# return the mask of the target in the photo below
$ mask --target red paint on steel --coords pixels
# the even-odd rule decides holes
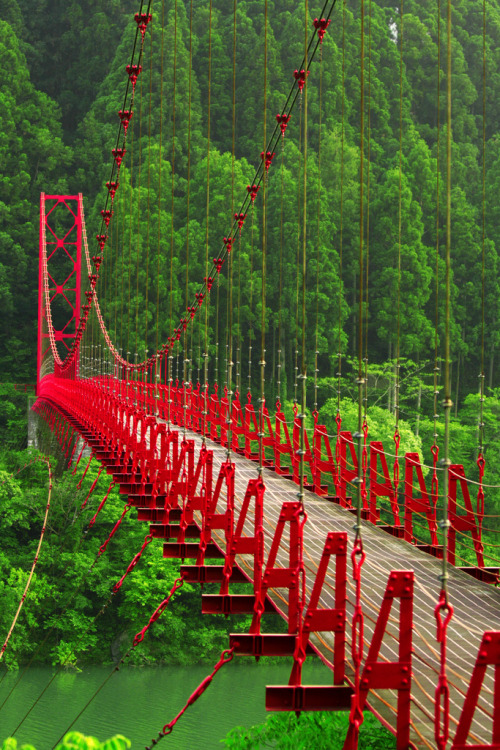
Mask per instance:
[[[456,532],[470,532],[473,542],[477,560],[478,567],[484,568],[483,544],[481,538],[481,527],[477,520],[473,510],[468,485],[463,466],[454,464],[449,467],[449,512],[448,516],[451,523],[448,536],[449,552],[449,562],[455,566]],[[465,509],[465,514],[458,514],[457,505],[457,495],[458,485],[460,485]]]
[[[500,632],[494,631],[486,631],[483,635],[470,683],[468,688],[459,722],[451,750],[486,750],[490,748],[497,750],[500,746]],[[495,670],[492,730],[492,742],[488,744],[469,744],[467,740],[488,665],[493,666]]]
[[[370,488],[369,492],[370,522],[375,523],[379,520],[380,514],[380,510],[377,506],[377,500],[381,497],[387,497],[389,501],[393,518],[393,522],[396,527],[401,525],[399,514],[396,489],[390,477],[386,457],[384,451],[383,444],[379,441],[372,441],[370,444],[370,459],[369,474]],[[381,471],[379,473],[379,463]]]
[[[430,495],[433,499],[432,505],[429,497],[418,452],[405,453],[405,473],[404,516],[405,540],[409,542],[413,541],[413,512],[417,513],[422,516],[425,515],[431,537],[431,545],[438,546],[436,511],[433,494]],[[416,498],[414,495],[414,473],[416,474],[419,490],[419,494]]]
[[[300,610],[302,598],[301,584],[303,529],[306,517],[302,504],[298,502],[284,502],[282,507],[269,553],[264,573],[262,575],[262,566],[254,569],[254,591],[255,599],[254,614],[249,633],[260,633],[261,617],[265,610],[265,601],[269,588],[289,588],[288,609],[288,633],[297,633],[299,625]],[[285,568],[276,566],[278,551],[281,545],[286,524],[289,528],[289,566]]]
[[[346,612],[347,560],[347,534],[343,532],[330,532],[327,536],[309,601],[301,633],[297,638],[293,667],[290,677],[289,684],[301,684],[302,666],[305,659],[306,649],[312,632],[319,632],[330,631],[334,633],[334,661],[333,680],[335,685],[341,685],[345,680]],[[335,557],[335,607],[328,609],[318,607],[321,593],[331,556]]]
[[[69,195],[46,195],[42,193],[40,197],[39,277],[38,326],[37,380],[37,394],[40,394],[40,383],[45,373],[43,369],[46,358],[58,341],[68,352],[77,338],[77,333],[80,322],[81,310],[81,286],[82,222],[81,196]],[[56,299],[61,300],[68,308],[68,320],[61,329],[55,329],[52,322],[50,306]],[[60,279],[51,271],[56,254],[62,255],[70,271],[66,278]],[[62,236],[58,236],[59,228],[53,223],[54,211],[64,206],[68,214],[68,223],[64,228]],[[78,357],[74,375],[78,376]]]
[[[435,695],[435,717],[434,721],[435,733],[435,739],[437,744],[438,750],[446,750],[449,736],[449,687],[446,673],[447,659],[447,629],[453,614],[453,606],[448,602],[446,593],[443,589],[440,593],[439,601],[434,610],[437,626],[437,632],[436,639],[440,646],[440,668]]]
[[[410,716],[412,669],[413,588],[414,578],[413,571],[392,571],[390,575],[359,684],[359,694],[353,720],[350,724],[343,750],[354,750],[357,746],[357,731],[370,689],[390,689],[398,691],[397,707],[396,750],[408,750],[410,739]],[[398,636],[398,661],[391,662],[379,660],[379,654],[393,604],[396,599],[400,600]]]

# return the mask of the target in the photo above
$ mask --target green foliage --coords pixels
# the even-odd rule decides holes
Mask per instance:
[[[36,0],[1,1],[2,53],[6,70],[0,85],[2,111],[0,216],[0,310],[4,324],[0,338],[0,376],[33,381],[37,253],[28,252],[26,238],[35,235],[39,190],[85,192],[89,235],[98,224],[125,81],[124,69],[135,30],[133,1],[77,0],[49,3]],[[111,232],[99,289],[105,319],[119,348],[139,355],[157,339],[165,341],[185,309],[184,289],[187,266],[187,231],[190,244],[188,293],[191,299],[205,271],[207,188],[208,9],[198,6],[193,18],[192,67],[189,71],[190,41],[189,2],[179,3],[174,43],[174,10],[166,9],[162,34],[160,14],[155,14],[153,39],[148,36],[144,54],[145,73],[152,52],[154,67],[139,82],[138,96],[146,97],[151,87],[151,121],[145,101],[133,119],[115,207],[118,234]],[[437,126],[436,98],[437,24],[435,8],[409,0],[404,12],[402,175],[399,180],[399,86],[398,13],[384,0],[370,6],[370,153],[365,153],[365,165],[370,165],[369,235],[369,293],[366,304],[369,361],[380,368],[395,357],[397,330],[402,354],[418,362],[433,362],[436,267],[438,272],[438,336],[442,340],[444,313],[443,273],[444,199],[436,217],[436,184],[444,188],[445,148],[436,164]],[[359,21],[356,10],[346,6],[343,23],[331,24],[322,46],[323,101],[320,114],[317,85],[319,61],[312,63],[308,105],[307,223],[306,336],[311,345],[308,366],[311,374],[316,348],[320,374],[327,379],[335,375],[338,344],[344,356],[355,351],[357,332],[359,185]],[[453,230],[451,344],[456,389],[460,403],[475,387],[474,376],[480,364],[482,251],[482,24],[473,0],[463,0],[453,30]],[[230,224],[230,206],[242,200],[262,150],[262,8],[252,1],[237,7],[236,80],[236,152],[232,166],[232,5],[219,3],[212,12],[209,259],[215,255]],[[292,399],[296,343],[302,336],[297,300],[297,254],[301,243],[299,113],[293,112],[281,159],[275,158],[268,185],[266,339],[269,379],[266,396],[271,403],[277,396],[275,372],[281,351],[281,400]],[[489,0],[486,4],[486,107],[485,365],[488,386],[495,386],[500,309],[497,266],[499,142],[496,113],[499,99],[496,51],[500,45],[499,5]],[[302,54],[303,10],[283,0],[268,15],[268,122],[280,108]],[[242,280],[240,311],[232,325],[241,332],[240,358],[242,375],[246,371],[250,344],[260,340],[261,217],[259,199],[253,213],[253,244],[250,215],[234,254],[234,274]],[[224,369],[224,346],[215,347],[215,330],[225,330],[227,278],[224,268],[220,278],[221,309],[212,308],[209,323],[209,379]],[[155,237],[162,237],[158,273],[150,271]],[[187,222],[188,120],[191,128],[189,228]],[[164,50],[163,102],[158,64],[163,38]],[[176,92],[176,136],[173,144],[173,109],[174,69]],[[203,364],[195,348],[194,378]],[[149,326],[149,342],[136,334]],[[445,121],[444,100],[440,104],[441,129]],[[191,80],[191,113],[188,117],[188,89]],[[147,217],[147,237],[139,230]],[[317,154],[321,137],[321,171]],[[339,185],[342,176],[342,212]]]
[[[394,445],[393,440],[395,425],[394,415],[389,411],[379,406],[370,406],[367,411],[367,420],[369,428],[369,441],[382,441],[386,452],[390,455],[394,453]],[[410,425],[405,420],[399,419],[399,431],[401,439],[399,456],[407,452],[417,452],[422,458],[422,440],[416,436]],[[342,416],[342,429],[353,433],[357,431],[358,407],[354,401],[347,399],[341,399],[340,406],[340,412]],[[320,418],[332,423],[337,412],[337,399],[328,399],[320,411]]]
[[[75,654],[71,645],[62,640],[56,646],[53,650],[53,654],[52,663],[56,666],[62,666],[67,669],[77,669],[77,657]]]
[[[22,391],[17,391],[12,383],[0,383],[0,448],[19,449],[25,448],[27,440],[27,417],[28,401],[27,394]]]
[[[342,750],[348,727],[348,715],[344,713],[318,712],[306,712],[297,716],[293,713],[281,714],[270,714],[265,723],[248,728],[237,727],[230,731],[222,743],[232,750],[255,750],[270,747],[280,750]],[[365,750],[390,750],[395,747],[395,740],[370,713],[365,712],[364,721],[360,729],[359,747]]]
[[[85,736],[78,732],[69,732],[64,738],[62,742],[57,745],[56,750],[129,750],[131,743],[128,739],[121,735],[117,735],[103,742],[101,742],[95,738],[90,736]],[[37,750],[33,745],[24,744],[20,746],[15,738],[7,738],[1,746],[1,750]]]
[[[36,318],[36,299],[33,283],[37,277],[38,253],[34,252],[32,240],[38,221],[39,192],[43,189],[53,192],[66,191],[64,172],[69,166],[72,153],[63,145],[61,128],[58,121],[60,114],[56,103],[32,85],[23,48],[10,25],[2,20],[0,24],[0,53],[7,67],[0,85],[0,105],[2,112],[0,147],[0,214],[1,218],[0,243],[0,313],[3,325],[0,334],[0,378],[4,380],[16,373],[17,382],[33,382],[36,339],[33,332],[33,322]]]
[[[4,740],[2,745],[1,750],[37,750],[34,746],[30,744],[24,744],[19,746],[16,739],[11,737]]]
[[[56,746],[56,750],[129,750],[131,743],[128,739],[121,735],[117,735],[101,743],[95,737],[87,737],[78,732],[70,732],[64,737],[63,742]]]
[[[109,476],[102,474],[86,506],[82,507],[99,468],[93,460],[80,490],[74,490],[87,467],[88,457],[82,457],[75,475],[65,469],[67,463],[52,444],[52,434],[44,427],[38,435],[45,452],[51,450],[59,457],[51,459],[55,473],[46,532],[35,573],[22,611],[2,661],[8,669],[15,669],[33,657],[39,662],[75,670],[87,663],[110,663],[118,661],[131,645],[134,638],[169,592],[179,575],[179,562],[164,560],[160,543],[149,545],[142,558],[98,619],[97,614],[109,598],[111,588],[120,578],[143,541],[146,531],[129,512],[105,553],[96,561],[97,553],[122,512],[125,500],[114,487],[92,530],[88,531],[88,524],[109,487]],[[48,474],[45,464],[36,462],[19,471],[23,464],[38,455],[36,451],[19,453],[4,447],[0,454],[0,533],[2,537],[0,556],[0,594],[3,604],[0,613],[0,634],[7,633],[23,592],[39,539],[48,492]],[[202,617],[198,587],[186,582],[128,660],[132,664],[175,663],[185,665],[203,662],[211,663],[227,645],[228,634],[248,625],[239,618]],[[24,413],[25,403],[12,400],[14,423]],[[7,397],[15,391],[4,386]],[[207,586],[206,591],[216,591],[216,586]]]

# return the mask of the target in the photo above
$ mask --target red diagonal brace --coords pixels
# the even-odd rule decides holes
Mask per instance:
[[[483,635],[480,647],[463,706],[455,737],[452,745],[451,750],[483,750],[500,748],[500,688],[499,684],[500,660],[500,631],[486,631]],[[493,708],[492,737],[492,743],[468,743],[467,740],[485,675],[488,666],[495,666],[495,674]]]
[[[375,525],[380,515],[380,510],[377,506],[377,498],[382,497],[388,497],[393,517],[393,522],[395,526],[400,526],[399,512],[398,508],[396,491],[394,485],[391,481],[382,442],[373,440],[370,444],[370,466],[369,470],[370,488],[370,521]],[[379,461],[381,470],[382,478],[380,474],[378,467]]]
[[[346,532],[330,532],[327,536],[324,549],[320,561],[300,636],[297,636],[296,651],[289,684],[299,684],[301,680],[302,663],[299,657],[304,656],[311,632],[331,631],[335,632],[334,659],[334,684],[342,684],[345,676],[345,646],[346,604],[347,538]],[[332,556],[336,558],[335,577],[335,608],[319,608],[318,605],[329,563]]]
[[[455,544],[457,531],[470,532],[473,542],[477,560],[478,567],[484,568],[484,558],[483,545],[481,537],[481,529],[477,522],[477,518],[473,510],[468,485],[463,466],[461,465],[451,465],[449,468],[449,505],[448,516],[451,523],[448,533],[448,538],[449,554],[448,559],[451,564],[455,564]],[[459,483],[462,494],[465,510],[465,514],[458,514],[457,503],[457,493]]]
[[[398,691],[397,706],[396,750],[406,750],[409,746],[411,684],[412,668],[413,589],[414,575],[413,571],[392,571],[389,578],[360,682],[359,707],[363,711],[370,689],[392,689]],[[394,600],[400,598],[399,631],[399,658],[398,662],[379,661],[378,658],[384,634],[386,630]],[[343,750],[353,750],[353,743],[355,732],[354,726],[350,724]]]
[[[261,479],[253,479],[249,481],[236,527],[233,532],[233,518],[228,516],[226,530],[227,554],[224,569],[225,580],[221,587],[221,594],[228,593],[228,582],[235,562],[236,554],[252,554],[254,558],[254,578],[259,575],[259,569],[262,565],[262,540],[261,536],[263,517],[263,507],[265,487]],[[254,535],[250,537],[243,534],[244,526],[252,498],[255,502],[254,517]]]
[[[413,538],[413,523],[412,514],[415,512],[426,516],[428,526],[431,537],[431,545],[438,546],[437,525],[435,507],[430,501],[430,497],[425,482],[418,452],[405,453],[405,489],[404,518],[405,540],[411,542]],[[414,471],[416,475],[419,489],[419,496],[414,496]]]
[[[202,611],[208,613],[218,612],[229,613],[245,612],[250,613],[254,611],[254,596],[249,597],[245,595],[233,595],[229,593],[229,582],[232,575],[236,554],[252,555],[254,559],[254,592],[261,584],[263,557],[263,502],[265,487],[261,479],[253,479],[249,481],[236,527],[234,530],[234,476],[232,483],[233,494],[228,500],[228,508],[225,516],[226,530],[226,551],[223,578],[219,595],[203,595],[202,600]],[[254,536],[244,536],[243,531],[245,522],[252,498],[255,502],[254,523]],[[265,603],[266,611],[269,611],[267,602]],[[229,464],[232,468],[234,474],[234,464]]]
[[[288,611],[288,633],[294,633],[298,632],[299,618],[300,578],[302,539],[305,517],[301,502],[285,502],[282,506],[276,529],[271,546],[264,574],[259,582],[259,572],[256,568],[254,579],[255,602],[254,615],[249,633],[260,633],[260,627],[261,615],[264,611],[264,606],[269,588],[289,588]],[[289,524],[289,567],[276,566],[276,560],[283,536],[286,524]]]

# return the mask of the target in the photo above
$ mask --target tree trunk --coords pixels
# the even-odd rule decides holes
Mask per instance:
[[[388,402],[387,407],[389,412],[393,411],[392,410],[391,397],[392,399],[392,385],[391,380],[389,375],[388,397]],[[390,339],[389,343],[388,356],[388,360],[391,361],[392,357],[392,342]]]
[[[353,287],[352,308],[354,312],[353,315],[353,333],[352,337],[353,345],[353,355],[356,356],[357,350],[357,339],[358,317],[358,311],[359,307],[357,303],[356,294],[357,285],[356,284],[356,274],[353,274]]]
[[[493,375],[494,353],[494,347],[492,347],[490,351],[489,373],[489,376],[488,383],[490,390],[493,386]]]
[[[415,434],[418,438],[419,434],[419,428],[420,414],[421,406],[422,386],[421,382],[419,379],[419,384],[417,400],[417,410],[416,421]]]

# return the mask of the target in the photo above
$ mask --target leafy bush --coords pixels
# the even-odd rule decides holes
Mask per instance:
[[[131,741],[121,735],[116,735],[102,743],[94,737],[86,736],[78,732],[70,732],[64,737],[63,742],[57,745],[56,750],[128,750],[131,746]],[[2,745],[1,750],[37,750],[32,744],[24,744],[20,746],[15,738],[7,738]]]
[[[279,714],[270,714],[265,723],[253,726],[248,729],[237,727],[231,730],[222,741],[229,750],[258,750],[262,748],[271,748],[278,750],[342,750],[348,727],[348,713],[306,712],[297,716],[293,713]],[[367,711],[360,732],[359,747],[365,750],[392,750],[395,746],[395,738]]]

